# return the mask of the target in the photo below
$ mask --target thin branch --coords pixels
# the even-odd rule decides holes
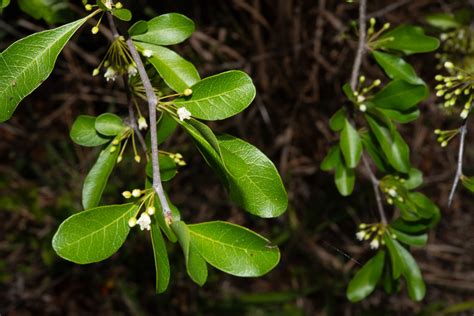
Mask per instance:
[[[356,90],[357,81],[359,76],[362,59],[365,53],[366,47],[366,18],[367,0],[360,0],[359,5],[359,32],[358,45],[355,58],[352,70],[351,79],[350,83],[352,90]],[[374,190],[377,206],[378,211],[380,216],[381,222],[386,225],[387,221],[385,213],[379,188],[379,182],[371,168],[370,164],[365,155],[362,155],[362,160],[371,181]]]
[[[460,136],[460,140],[457,165],[455,177],[452,185],[448,200],[448,207],[450,207],[452,203],[454,196],[455,191],[459,183],[460,178],[462,177],[463,159],[465,144],[465,140],[467,132],[467,119],[464,119],[463,123],[459,129]]]

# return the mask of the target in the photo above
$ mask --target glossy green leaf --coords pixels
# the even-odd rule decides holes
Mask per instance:
[[[196,83],[201,80],[197,70],[192,63],[189,62],[173,51],[164,47],[146,43],[134,42],[140,51],[147,50],[152,51],[152,56],[148,60],[155,68],[161,77],[170,88],[179,93],[182,93],[186,89],[192,86]]]
[[[54,249],[59,256],[67,260],[80,264],[85,264],[102,261],[115,253],[123,244],[130,230],[128,223],[129,219],[136,215],[137,211],[137,207],[133,204],[127,204],[123,205],[112,205],[93,208],[84,211],[73,215],[64,221],[59,227],[53,238],[52,243]]]
[[[321,162],[320,166],[321,170],[326,171],[328,171],[334,169],[340,162],[341,164],[341,159],[339,146],[335,145],[331,147],[323,161]]]
[[[123,132],[126,127],[122,119],[118,116],[112,113],[103,113],[96,118],[95,123],[95,129],[101,134],[108,136],[116,136]]]
[[[340,194],[344,196],[349,196],[352,192],[354,188],[355,178],[355,174],[354,169],[349,168],[344,165],[344,163],[340,162],[336,167],[335,178],[334,176],[336,186]]]
[[[435,13],[429,15],[425,17],[427,23],[435,27],[445,30],[456,28],[458,28],[462,26],[462,24],[457,21],[454,15],[447,13]]]
[[[408,293],[410,298],[416,301],[420,301],[424,298],[426,291],[426,287],[423,280],[420,270],[415,260],[407,249],[406,249],[395,240],[393,242],[394,248],[398,253],[402,267],[402,272],[407,282]]]
[[[195,245],[195,243],[191,241],[192,236],[191,235],[190,227],[181,221],[174,221],[171,226],[173,230],[177,236],[185,257],[187,270],[188,274],[194,282],[201,286],[206,282],[208,274],[207,265],[204,259]]]
[[[379,108],[403,111],[410,109],[428,96],[428,88],[424,85],[412,85],[403,80],[397,79],[392,81],[381,90],[375,94],[371,101]]]
[[[390,230],[392,234],[396,235],[396,239],[408,245],[422,247],[420,246],[425,246],[428,240],[428,235],[426,234],[427,233],[414,235],[405,233],[392,228]]]
[[[183,15],[175,13],[161,15],[156,17],[147,22],[148,26],[147,31],[141,34],[131,34],[133,40],[158,45],[173,45],[185,41],[194,31],[195,27],[193,21]]]
[[[372,160],[375,164],[378,170],[383,171],[381,172],[387,173],[391,168],[386,161],[384,154],[378,145],[376,145],[376,141],[371,133],[366,132],[361,134],[361,140],[364,148],[367,152]]]
[[[230,197],[235,203],[249,212],[255,215],[266,218],[275,217],[279,216],[286,211],[288,204],[287,194],[277,170],[273,163],[262,152],[252,145],[240,139],[227,135],[217,136],[226,169],[228,171],[227,176],[229,184]]]
[[[177,166],[174,160],[167,155],[163,154],[159,154],[159,163],[161,178],[161,180],[165,182],[170,180],[174,178],[177,173]],[[148,177],[152,178],[153,176],[153,170],[151,160],[147,162],[146,169],[146,173]]]
[[[412,192],[410,193],[409,194],[409,200],[413,202],[416,206],[418,215],[422,217],[422,218],[429,219],[435,217],[439,214],[439,208],[427,197],[423,194],[419,192]]]
[[[221,120],[236,115],[248,107],[255,97],[256,91],[251,79],[245,72],[233,70],[225,72],[203,79],[191,87],[193,92],[191,96],[187,97],[183,96],[174,100],[175,105],[179,108],[184,107],[191,112],[193,117],[206,120]]]
[[[221,159],[223,159],[221,150],[219,142],[217,138],[211,129],[205,124],[199,121],[194,119],[190,119],[182,122],[178,121],[186,130],[196,136],[196,133],[198,133],[198,137],[209,144],[211,146]]]
[[[113,9],[112,12],[113,16],[123,21],[130,21],[132,18],[132,14],[130,10],[123,8],[119,8],[121,9]]]
[[[9,119],[20,102],[22,100],[39,86],[49,76],[53,69],[56,60],[61,50],[79,27],[88,19],[84,18],[79,20],[54,29],[33,34],[17,41],[0,54],[0,123]]]
[[[469,191],[474,193],[474,177],[469,177],[462,175],[461,177],[461,181],[464,187],[469,190]]]
[[[178,240],[176,235],[168,224],[166,223],[161,204],[158,196],[155,196],[154,203],[156,210],[155,214],[155,218],[159,226],[168,239],[170,241],[174,243]],[[170,208],[172,212],[172,217],[173,221],[180,221],[181,217],[180,218],[180,213],[176,206],[172,203],[165,191],[166,197]]]
[[[370,115],[365,115],[366,119],[369,124],[371,129],[382,149],[388,161],[396,170],[401,172],[406,173],[410,170],[409,151],[409,148],[400,135],[396,130],[390,131],[390,129],[380,124],[379,121]]]
[[[354,103],[356,102],[356,98],[354,94],[354,92],[351,87],[348,83],[347,83],[343,85],[343,91],[347,98]]]
[[[404,111],[400,111],[388,109],[378,109],[379,111],[389,118],[395,121],[403,124],[411,122],[419,118],[420,113],[419,109],[416,107],[414,107]]]
[[[383,268],[384,267],[385,251],[381,250],[377,252],[377,254],[366,263],[355,275],[350,282],[347,289],[346,294],[347,298],[352,302],[357,302],[362,300],[373,292],[382,274]]]
[[[243,227],[226,222],[218,221],[189,225],[189,229],[192,243],[207,262],[216,268],[232,275],[243,277],[256,277],[266,274],[278,264],[280,257],[279,248],[271,244],[269,240]]]
[[[80,115],[76,119],[72,126],[70,133],[70,138],[76,143],[82,146],[93,147],[101,145],[107,143],[112,139],[98,133],[95,128],[95,122],[96,118],[92,116]]]
[[[402,25],[381,35],[374,46],[387,49],[391,49],[401,51],[407,54],[428,52],[436,50],[439,45],[439,41],[435,38],[430,36],[426,36],[422,28],[408,25]]]
[[[43,19],[49,24],[54,24],[63,23],[72,17],[72,12],[69,4],[67,0],[18,0],[17,3],[21,10],[36,19]]]
[[[376,61],[382,68],[390,79],[400,79],[414,85],[423,85],[424,81],[418,77],[415,71],[411,65],[403,60],[402,58],[394,55],[385,53],[378,51],[373,51],[372,54]]]
[[[425,220],[415,221],[411,222],[405,221],[401,218],[397,218],[395,221],[391,222],[390,226],[400,231],[411,234],[420,234],[427,230],[427,221]]]
[[[340,148],[348,168],[355,168],[358,164],[360,160],[362,153],[362,144],[359,135],[357,131],[347,119],[345,119],[343,128],[340,135]]]
[[[115,147],[115,146],[111,144],[102,150],[97,160],[85,179],[82,192],[82,202],[84,209],[89,209],[98,206],[109,177],[116,163],[120,149],[120,145]],[[116,150],[111,151],[114,146]]]
[[[423,175],[421,171],[415,168],[411,168],[408,173],[408,177],[403,184],[403,185],[406,189],[411,190],[416,188],[420,186],[423,182]]]
[[[342,130],[344,127],[347,115],[346,112],[345,108],[340,108],[336,113],[332,115],[329,121],[329,125],[331,129],[332,130],[336,132]]]
[[[158,145],[159,145],[166,141],[174,132],[175,131],[178,124],[168,113],[162,112],[162,113],[158,120],[157,127],[157,135]],[[147,132],[146,137],[146,142],[148,149],[151,145],[150,144],[150,132]]]
[[[7,7],[10,3],[10,0],[0,0],[0,12],[1,14],[1,9],[3,9]]]
[[[128,29],[128,34],[131,36],[139,35],[147,32],[148,30],[148,24],[146,21],[140,20],[136,22]]]
[[[403,268],[401,260],[402,260],[394,243],[394,239],[386,233],[383,237],[387,248],[388,250],[391,262],[391,268],[392,276],[395,280],[399,279],[402,273]]]
[[[167,288],[169,283],[170,277],[170,267],[166,245],[162,235],[158,224],[155,219],[151,225],[151,237],[154,255],[155,266],[156,280],[156,293],[163,293]]]

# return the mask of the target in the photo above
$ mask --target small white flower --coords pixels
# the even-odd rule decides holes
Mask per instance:
[[[450,69],[454,68],[454,64],[452,62],[448,61],[447,60],[444,64],[444,66],[446,69]]]
[[[107,9],[111,10],[112,8],[113,1],[111,0],[106,0],[104,4]]]
[[[115,81],[116,77],[117,77],[117,73],[113,67],[108,67],[106,72],[105,72],[104,76],[108,82],[109,80]]]
[[[462,119],[466,119],[469,113],[469,111],[465,109],[461,112],[460,116]]]
[[[367,106],[365,104],[361,104],[359,107],[359,109],[361,112],[365,112],[367,110]]]
[[[393,197],[396,197],[397,195],[397,193],[395,189],[394,188],[390,188],[388,191],[388,194]]]
[[[360,103],[364,101],[365,101],[365,97],[361,95],[357,96],[357,102]]]
[[[146,130],[148,126],[147,123],[146,119],[142,116],[140,116],[138,120],[138,124],[139,130]]]
[[[151,225],[151,219],[149,215],[147,213],[143,212],[144,213],[141,213],[140,217],[137,222],[137,223],[142,231],[146,229],[146,230],[150,230],[151,228],[150,223]]]
[[[374,238],[370,243],[370,248],[373,249],[378,249],[380,244],[378,239],[376,238]]]
[[[180,120],[180,121],[184,121],[184,120],[192,118],[191,117],[191,113],[184,107],[180,107],[182,108],[177,109],[177,114]]]
[[[135,65],[134,64],[130,64],[130,66],[129,64],[127,70],[129,77],[132,77],[136,75],[138,71]]]
[[[366,232],[364,231],[360,231],[356,233],[356,238],[361,241],[363,240],[366,235]]]
[[[133,227],[136,226],[137,222],[136,218],[133,217],[129,219],[128,223],[129,227]]]
[[[152,57],[153,53],[151,50],[145,49],[142,53],[144,57],[148,57],[146,58]]]

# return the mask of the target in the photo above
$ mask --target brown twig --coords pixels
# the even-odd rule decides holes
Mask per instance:
[[[448,207],[450,207],[452,203],[456,189],[463,174],[462,172],[463,164],[463,159],[465,144],[465,140],[467,132],[467,119],[468,118],[464,119],[462,124],[460,128],[459,129],[460,137],[460,141],[458,154],[458,158],[455,176],[453,182],[450,192],[448,200]]]

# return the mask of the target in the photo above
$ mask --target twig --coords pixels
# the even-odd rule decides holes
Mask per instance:
[[[356,54],[352,70],[351,79],[350,83],[352,90],[356,90],[357,80],[358,76],[359,76],[362,59],[364,55],[366,47],[366,14],[367,0],[360,0],[359,5],[359,32],[358,45]],[[386,225],[387,221],[379,188],[379,181],[376,177],[372,170],[367,158],[363,154],[362,160],[372,183],[376,199],[377,207],[382,223]]]
[[[161,179],[159,163],[159,157],[156,122],[157,112],[156,108],[158,101],[145,68],[134,44],[130,38],[127,38],[126,43],[129,49],[131,56],[135,63],[141,80],[143,85],[148,103],[149,113],[149,120],[151,139],[151,152],[153,176],[153,181],[152,186],[158,196],[167,223],[171,223],[172,219],[172,214],[163,187]],[[110,25],[113,30],[114,36],[118,33],[112,16],[108,12],[107,14]],[[132,108],[131,115],[135,116]],[[134,118],[132,124],[136,124]]]
[[[462,177],[463,159],[465,144],[465,140],[467,132],[467,119],[464,119],[463,123],[459,129],[460,136],[460,140],[457,165],[455,177],[452,185],[448,200],[448,207],[450,207],[452,203],[454,196],[455,191],[459,183],[460,178]]]

